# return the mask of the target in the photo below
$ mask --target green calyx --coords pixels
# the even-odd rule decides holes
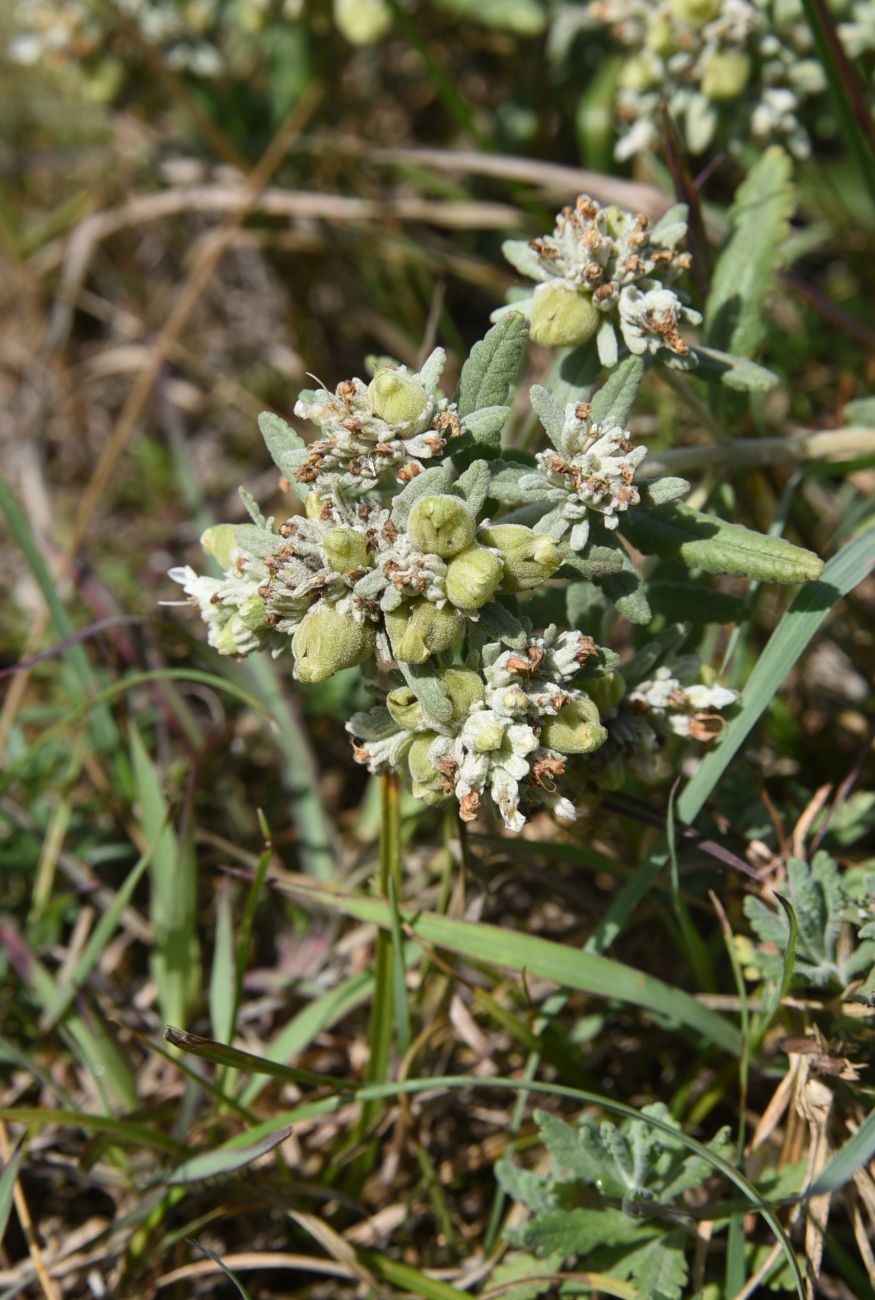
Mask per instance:
[[[420,382],[404,372],[391,368],[386,368],[378,371],[368,387],[368,395],[373,412],[388,424],[393,425],[414,424],[422,418],[427,409],[429,401],[428,394]]]
[[[466,718],[473,704],[480,702],[484,699],[484,682],[475,670],[456,667],[437,669],[436,674],[450,701],[452,708],[451,721],[457,722]]]
[[[541,744],[565,754],[588,754],[599,748],[607,740],[607,730],[601,725],[598,707],[590,698],[583,696],[569,702],[553,717],[546,718],[541,731]]]
[[[447,567],[445,586],[448,600],[455,606],[464,610],[477,610],[493,596],[500,583],[503,573],[503,561],[493,552],[475,544],[466,548],[451,559]]]
[[[328,564],[333,571],[343,574],[359,568],[367,567],[370,562],[370,556],[365,538],[362,533],[350,528],[338,527],[331,530],[326,536],[322,544]]]
[[[504,570],[500,588],[504,592],[513,593],[531,589],[553,576],[561,565],[562,559],[558,547],[552,538],[521,525],[500,524],[481,531],[479,538],[486,545],[498,551],[504,563]]]
[[[448,495],[434,495],[420,498],[413,506],[408,521],[408,534],[417,547],[425,553],[434,554],[442,558],[449,558],[458,554],[473,542],[476,525],[474,517],[463,501],[456,497]]]
[[[605,717],[613,713],[617,706],[624,697],[626,692],[626,683],[620,673],[612,673],[586,682],[586,691],[596,706],[600,716]]]
[[[739,51],[731,52],[712,51],[704,62],[702,82],[702,92],[709,99],[716,101],[730,100],[740,95],[748,84],[751,70],[751,61],[746,53]]]
[[[432,791],[442,791],[443,783],[443,777],[429,758],[429,751],[433,743],[437,738],[437,733],[433,731],[426,731],[415,738],[408,752],[407,760],[411,778],[416,785]]]
[[[358,623],[352,616],[338,612],[334,606],[320,604],[308,611],[292,638],[292,651],[294,658],[294,675],[300,681],[314,683],[325,681],[340,670],[358,665],[374,654],[376,633],[372,622]]]
[[[386,698],[386,706],[392,718],[399,726],[408,730],[413,730],[422,725],[424,714],[423,709],[415,693],[410,687],[402,686],[390,691]]]
[[[201,536],[200,541],[202,548],[206,554],[214,558],[221,567],[226,570],[231,569],[233,552],[236,548],[236,526],[231,524],[220,524],[207,528]]]
[[[401,662],[420,664],[426,662],[431,656],[450,649],[464,628],[464,617],[457,611],[449,606],[439,607],[431,602],[422,599],[385,615],[386,626],[394,655]]]
[[[530,326],[530,336],[534,342],[550,348],[578,346],[587,342],[595,335],[600,323],[600,314],[589,294],[578,291],[572,284],[561,280],[555,280],[539,285],[535,290],[533,299]]]

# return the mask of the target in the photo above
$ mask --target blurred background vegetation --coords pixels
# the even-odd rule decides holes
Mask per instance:
[[[3,1161],[0,1210],[16,1199],[0,1261],[0,1295],[229,1296],[257,1296],[448,1295],[432,1277],[484,1294],[504,1212],[491,1171],[513,1126],[524,1148],[537,1138],[508,1093],[454,1093],[391,1104],[371,1117],[377,1145],[345,1115],[301,1120],[280,1150],[240,1174],[227,1159],[189,1176],[182,1156],[215,1150],[249,1121],[288,1111],[308,1089],[301,1080],[242,1075],[160,1047],[166,1022],[243,1048],[324,1075],[358,1079],[364,1071],[372,930],[273,890],[258,907],[262,880],[299,872],[352,887],[369,879],[377,830],[377,791],[351,759],[343,722],[363,701],[355,672],[303,689],[273,664],[218,662],[175,599],[167,568],[194,558],[207,523],[244,518],[238,483],[274,513],[290,508],[255,427],[264,407],[288,416],[308,373],[332,387],[376,353],[413,365],[438,341],[451,353],[447,387],[515,279],[499,254],[503,238],[536,235],[575,193],[658,212],[674,197],[672,171],[660,158],[616,168],[611,107],[618,55],[581,26],[581,5],[533,0],[431,0],[383,5],[295,0],[1,0],[0,30],[0,434],[7,532],[0,534],[0,642],[5,693],[0,714],[0,1060]],[[428,951],[408,977],[416,1037],[405,1072],[520,1076],[536,1049],[547,1076],[637,1105],[659,1098],[694,1133],[765,1112],[787,1061],[773,1045],[740,1101],[733,1072],[634,1011],[572,993],[545,1030],[536,1015],[551,985],[485,976],[479,963]],[[845,600],[768,712],[754,748],[721,781],[706,828],[762,873],[780,873],[811,837],[855,869],[872,863],[873,580]],[[875,223],[865,179],[826,120],[798,177],[799,206],[761,357],[783,380],[774,392],[726,409],[733,438],[873,426]],[[468,916],[581,946],[656,836],[678,761],[666,758],[660,790],[633,789],[626,807],[589,811],[570,833],[538,817],[524,841],[442,839],[440,815],[403,801],[409,901],[444,905],[465,859]],[[698,500],[764,531],[775,526],[827,557],[873,518],[873,456],[848,465],[770,466],[704,478]],[[623,961],[713,997],[737,993],[721,928],[707,899],[715,862],[686,848],[682,876],[707,954],[692,971],[667,888],[650,896],[616,946]],[[856,1202],[836,1204],[822,1295],[872,1295],[864,1247],[875,1202],[871,1177]],[[633,429],[654,450],[704,441],[702,424],[656,379]],[[772,589],[753,600],[731,657],[730,683],[742,687],[789,599]],[[789,1010],[783,1033],[818,1033],[839,1077],[850,1025],[841,1007]],[[741,165],[718,153],[697,181],[708,229],[719,239]],[[718,886],[733,927],[744,930],[741,878],[727,873]],[[806,1142],[775,1120],[780,1164],[800,1161]],[[12,1107],[51,1112],[19,1148]],[[870,1022],[857,1018],[852,1035],[856,1063],[871,1047]],[[719,665],[728,638],[715,628],[702,651]],[[532,350],[527,381],[545,373],[550,355]],[[858,1123],[862,1089],[835,1106]],[[766,1252],[769,1232],[749,1226],[750,1252]],[[215,1257],[236,1259],[237,1281]]]

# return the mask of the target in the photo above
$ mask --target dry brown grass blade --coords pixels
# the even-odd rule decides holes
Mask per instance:
[[[657,217],[667,210],[673,200],[654,186],[584,169],[515,156],[464,150],[448,150],[432,148],[401,148],[397,149],[370,149],[368,155],[368,161],[425,166],[441,171],[459,172],[526,182],[567,199],[584,191],[603,203],[613,203]]]
[[[261,1269],[283,1270],[312,1273],[349,1279],[354,1276],[350,1270],[334,1261],[290,1253],[268,1252],[242,1252],[223,1256],[223,1264],[232,1271],[243,1271]],[[156,1289],[160,1290],[179,1282],[222,1273],[221,1265],[211,1260],[204,1260],[177,1268],[159,1277],[155,1283]]]
[[[38,1237],[21,1183],[17,1178],[13,1190],[13,1200],[21,1228],[27,1242],[28,1249],[43,1296],[48,1300],[61,1300],[60,1293],[56,1288],[47,1271],[40,1247]],[[0,1121],[0,1151],[5,1166],[11,1157],[12,1151],[5,1122]]]

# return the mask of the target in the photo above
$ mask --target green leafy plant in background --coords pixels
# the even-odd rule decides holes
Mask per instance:
[[[689,1148],[649,1122],[652,1117],[676,1127],[668,1109],[659,1103],[642,1108],[639,1119],[614,1123],[585,1116],[573,1126],[542,1110],[533,1115],[551,1163],[549,1174],[538,1174],[505,1157],[495,1167],[500,1184],[509,1197],[530,1212],[524,1224],[508,1233],[512,1244],[524,1252],[512,1251],[494,1275],[493,1284],[513,1300],[533,1300],[554,1288],[554,1275],[570,1272],[561,1294],[588,1294],[592,1281],[575,1287],[574,1270],[584,1261],[588,1273],[633,1284],[629,1291],[605,1292],[659,1300],[682,1300],[689,1277],[688,1256],[692,1243],[683,1217],[686,1194],[699,1191],[715,1171],[707,1156],[727,1157],[732,1153],[729,1132],[725,1128],[713,1138],[701,1154],[691,1154]]]

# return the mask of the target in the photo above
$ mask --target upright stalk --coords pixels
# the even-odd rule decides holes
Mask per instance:
[[[377,932],[374,963],[374,990],[369,1033],[369,1057],[366,1073],[367,1082],[383,1083],[388,1081],[394,1024],[394,1011],[396,955],[392,931],[382,929]],[[381,807],[377,890],[381,898],[389,900],[391,894],[400,899],[402,881],[402,859],[399,785],[397,771],[381,773],[380,803]],[[363,1104],[356,1135],[359,1139],[363,1138],[374,1122],[382,1107],[380,1100]],[[373,1155],[365,1154],[363,1164],[370,1168]]]

